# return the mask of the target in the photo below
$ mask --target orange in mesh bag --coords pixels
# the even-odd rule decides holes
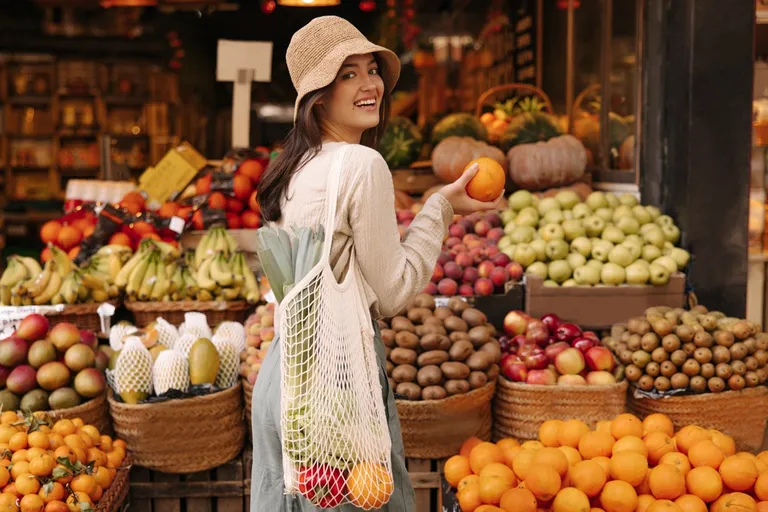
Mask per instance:
[[[284,231],[263,228],[259,253],[264,268],[279,300],[279,322],[282,381],[281,422],[284,481],[287,494],[300,494],[318,507],[329,508],[349,503],[367,510],[379,508],[388,502],[394,489],[390,455],[391,443],[385,412],[374,344],[373,325],[367,303],[363,297],[353,254],[346,275],[340,284],[336,280],[329,262],[342,161],[346,149],[342,148],[335,154],[331,165],[326,200],[325,234],[319,259],[306,273],[302,271],[301,256],[295,257],[306,246],[307,230],[302,230],[286,244],[291,235]],[[286,269],[284,256],[290,253],[293,245],[293,268]],[[274,269],[282,265],[283,273]],[[300,279],[294,285],[293,275]]]

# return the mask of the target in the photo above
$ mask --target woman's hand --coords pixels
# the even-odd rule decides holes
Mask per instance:
[[[503,197],[503,190],[496,200],[489,202],[484,202],[474,199],[467,194],[466,187],[469,182],[475,175],[478,171],[479,167],[476,163],[470,167],[454,182],[445,186],[439,191],[448,201],[452,206],[455,214],[462,215],[466,215],[477,211],[494,210],[502,209],[504,204]]]

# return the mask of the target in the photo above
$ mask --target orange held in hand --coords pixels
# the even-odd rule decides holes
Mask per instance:
[[[477,163],[479,167],[477,172],[467,185],[466,190],[468,195],[474,199],[485,202],[489,202],[497,199],[504,189],[506,177],[506,173],[499,163],[493,159],[486,157],[482,157],[470,162],[465,169]]]

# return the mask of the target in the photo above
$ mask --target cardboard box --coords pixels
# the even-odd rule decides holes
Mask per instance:
[[[665,286],[634,286],[626,285],[607,287],[547,287],[543,285],[543,280],[537,276],[526,275],[526,293],[525,310],[527,314],[536,317],[549,313],[557,314],[563,321],[575,323],[583,328],[597,329],[608,328],[616,323],[625,323],[631,318],[642,314],[648,307],[657,306],[684,307],[685,303],[685,291],[686,275],[678,272],[672,275]]]

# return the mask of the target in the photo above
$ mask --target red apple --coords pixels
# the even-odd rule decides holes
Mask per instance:
[[[492,257],[491,261],[492,261],[494,265],[501,267],[506,267],[510,264],[510,260],[509,256],[503,253],[498,253]],[[506,271],[509,271],[508,267]]]
[[[520,346],[517,351],[517,355],[522,359],[538,351],[537,345],[529,343]]]
[[[474,228],[475,221],[467,217],[462,217],[458,222],[458,224],[462,225],[464,228],[466,233],[470,233]]]
[[[242,221],[243,227],[249,229],[258,229],[261,224],[259,215],[255,212],[249,210],[242,213],[241,217]]]
[[[529,384],[544,385],[554,385],[557,383],[556,376],[554,372],[548,369],[536,369],[528,372],[528,376],[525,382]]]
[[[478,266],[478,270],[480,277],[489,277],[491,272],[493,271],[495,267],[493,263],[487,260],[482,262]]]
[[[457,282],[452,279],[448,278],[443,278],[437,285],[438,292],[443,295],[448,296],[452,296],[456,295],[458,288]]]
[[[232,212],[226,212],[227,225],[228,229],[242,229],[242,221],[241,216],[236,213]]]
[[[475,296],[475,291],[474,287],[470,284],[465,283],[460,285],[458,289],[458,293],[460,296],[471,297]]]
[[[463,276],[463,270],[461,266],[454,262],[449,262],[444,265],[443,270],[446,277],[451,279],[457,281],[461,280]]]
[[[456,264],[463,268],[466,268],[472,266],[474,262],[473,258],[467,253],[460,253],[455,256],[454,260]]]
[[[432,282],[437,283],[446,276],[445,275],[445,274],[442,266],[438,263],[435,267],[433,271],[433,274],[431,280]]]
[[[493,211],[486,213],[484,220],[489,223],[493,227],[502,227],[502,221],[500,215]]]
[[[82,329],[84,330],[80,330],[80,337],[81,339],[80,343],[89,346],[92,350],[97,351],[98,347],[98,339],[93,331]]]
[[[434,282],[429,282],[423,291],[425,293],[432,295],[437,295],[438,293],[438,289],[437,284],[433,283]]]
[[[504,330],[508,336],[514,336],[525,333],[530,317],[522,311],[517,310],[506,313],[503,323]]]
[[[600,340],[596,333],[593,331],[584,331],[582,334],[583,337],[586,337],[591,339],[596,342],[594,343],[599,345],[600,341]]]
[[[526,345],[534,346],[534,344],[530,342],[524,334],[520,334],[513,337],[510,342],[514,347],[520,348]]]
[[[474,267],[467,267],[464,271],[463,277],[463,281],[468,284],[473,284],[478,280],[479,276],[478,270]]]
[[[485,259],[485,249],[482,247],[474,247],[469,250],[469,255],[472,259],[474,263],[481,264]]]
[[[3,366],[0,366],[0,387],[1,387],[5,388],[7,379],[11,372],[11,369]]]
[[[467,253],[469,249],[468,250],[467,246],[462,243],[460,243],[450,248],[450,251],[455,255],[462,253]]]
[[[525,382],[529,374],[525,364],[519,361],[514,361],[511,357],[509,359],[502,361],[500,369],[503,375],[510,380],[514,382]]]
[[[509,279],[509,275],[504,267],[495,267],[491,272],[489,276],[490,279],[497,288],[502,288]]]
[[[586,380],[589,385],[611,385],[616,383],[616,379],[610,372],[604,371],[594,371],[596,372],[591,372],[587,375]]]
[[[545,348],[545,353],[550,361],[554,362],[558,354],[569,348],[571,348],[569,344],[565,342],[557,342],[550,345]]]
[[[462,243],[468,247],[470,247],[470,244],[475,244],[479,242],[482,244],[481,238],[472,233],[469,233],[462,237]]]
[[[492,259],[498,255],[499,255],[500,251],[497,245],[492,245],[496,243],[494,241],[493,244],[487,246],[484,250],[485,256],[489,259],[494,260]]]
[[[448,237],[444,242],[444,246],[448,248],[453,248],[461,243],[460,239],[456,237]]]
[[[474,287],[476,295],[481,296],[488,296],[493,294],[494,290],[494,286],[492,281],[487,278],[481,277],[474,283]]]
[[[578,349],[572,348],[568,348],[559,353],[555,359],[555,365],[558,371],[562,374],[576,375],[583,371],[585,366],[585,359],[583,354]]]
[[[244,202],[236,198],[226,198],[226,207],[227,211],[235,213],[241,213],[244,208]]]
[[[523,358],[526,366],[529,370],[539,369],[543,369],[548,367],[549,361],[546,355],[542,350],[537,352],[533,352]]]
[[[573,341],[572,346],[577,349],[584,354],[585,354],[592,348],[596,346],[596,343],[592,339],[585,337],[578,337]]]
[[[445,265],[448,261],[453,261],[453,257],[452,256],[449,252],[443,251],[438,258],[437,263],[441,265]]]
[[[587,385],[586,379],[580,375],[562,375],[558,377],[557,384],[559,385]]]
[[[464,226],[460,224],[450,224],[448,231],[449,236],[458,238],[462,238],[466,234],[466,230]]]
[[[521,281],[524,271],[523,267],[517,262],[512,262],[507,265],[507,270],[510,275],[510,280],[515,281]]]
[[[50,325],[48,319],[44,316],[33,312],[22,319],[18,326],[15,334],[19,337],[27,341],[36,341],[45,338]]]
[[[527,338],[542,347],[548,346],[549,332],[545,325],[539,319],[534,319],[528,322],[525,335],[526,334]]]
[[[546,325],[551,335],[555,336],[556,331],[560,324],[560,319],[554,313],[549,313],[541,317],[541,321]]]
[[[477,235],[482,236],[486,236],[491,229],[491,225],[485,221],[478,221],[474,227],[474,231]]]
[[[587,364],[590,369],[594,371],[602,371],[611,372],[615,366],[615,362],[612,354],[609,349],[599,346],[594,346],[588,350],[584,356]]]
[[[570,323],[565,323],[559,325],[556,331],[556,336],[559,341],[565,341],[571,343],[578,337],[582,335],[582,332],[580,328],[574,324]]]
[[[498,227],[493,227],[486,233],[486,237],[490,240],[497,242],[504,236],[504,232],[502,228]]]

